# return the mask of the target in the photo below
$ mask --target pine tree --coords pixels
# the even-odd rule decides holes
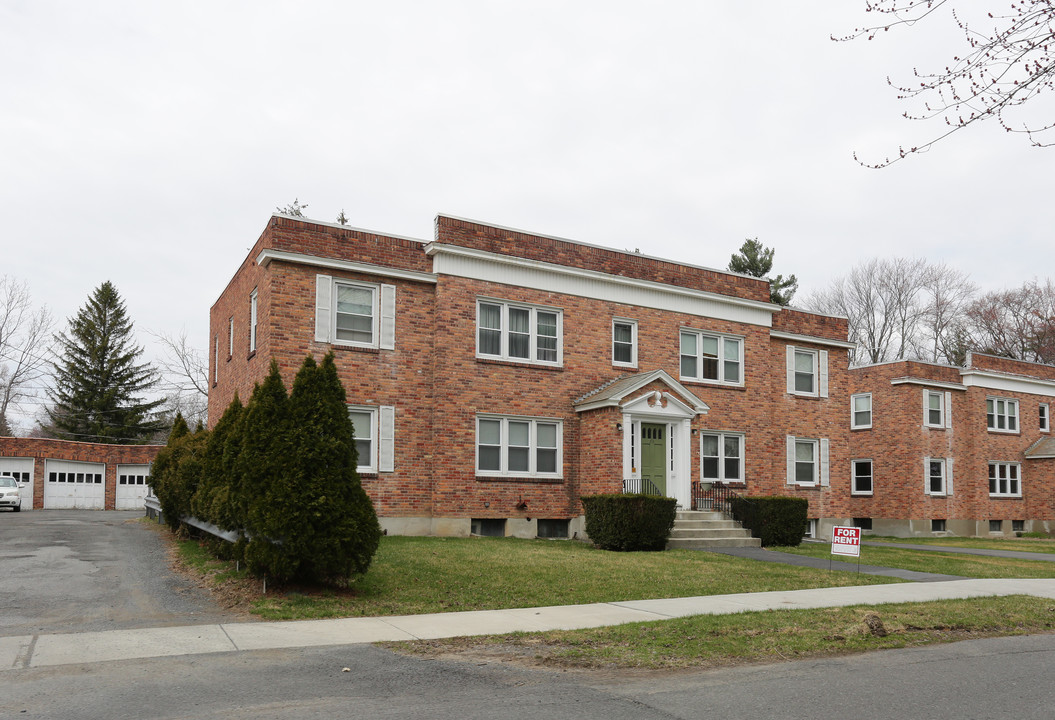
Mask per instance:
[[[757,239],[746,239],[738,253],[732,255],[728,268],[731,271],[765,279],[770,282],[771,302],[785,306],[789,305],[793,296],[797,289],[797,279],[794,274],[785,279],[782,275],[778,275],[774,278],[768,276],[772,269],[775,250],[764,247]]]
[[[54,364],[54,388],[49,394],[54,406],[47,412],[57,436],[73,440],[135,444],[164,429],[163,423],[156,415],[164,399],[148,400],[143,396],[157,384],[157,376],[149,364],[139,362],[144,350],[134,344],[131,321],[127,317],[124,304],[114,286],[108,280],[98,287],[74,317],[70,318],[68,333],[57,334],[58,356]]]

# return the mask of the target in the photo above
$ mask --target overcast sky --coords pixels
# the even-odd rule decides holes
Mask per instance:
[[[300,199],[309,217],[332,222],[342,209],[357,227],[429,240],[437,212],[723,269],[745,238],[756,238],[776,250],[776,272],[798,274],[801,298],[859,262],[875,257],[923,257],[962,269],[984,290],[1010,286],[1047,273],[1055,257],[1049,211],[1052,150],[1037,150],[994,125],[972,128],[922,155],[877,172],[856,164],[854,150],[871,160],[927,139],[942,128],[909,122],[885,78],[909,79],[913,66],[940,68],[962,45],[946,18],[870,42],[834,43],[830,39],[870,20],[862,0],[756,0],[749,2],[500,1],[184,2],[0,0],[0,184],[4,205],[1,273],[27,281],[36,302],[48,304],[61,330],[96,286],[110,279],[121,293],[148,355],[157,352],[148,331],[186,334],[202,350],[207,347],[208,311],[277,207]]]

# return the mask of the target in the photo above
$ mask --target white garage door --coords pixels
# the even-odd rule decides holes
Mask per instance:
[[[21,491],[21,499],[20,506],[23,511],[33,508],[33,480],[34,460],[30,458],[0,458],[0,476],[12,477],[26,486]]]
[[[149,492],[150,465],[117,465],[117,483],[115,507],[117,510],[144,509],[144,500]]]
[[[53,460],[45,460],[44,508],[49,509],[75,508],[80,509],[103,509],[105,501],[105,464]]]

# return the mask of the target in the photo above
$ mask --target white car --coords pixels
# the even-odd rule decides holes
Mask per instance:
[[[11,507],[14,512],[19,512],[20,508],[21,496],[20,492],[24,485],[18,482],[13,478],[5,476],[0,476],[0,507]]]

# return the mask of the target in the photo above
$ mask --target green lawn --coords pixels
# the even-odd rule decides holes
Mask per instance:
[[[860,561],[862,565],[873,565],[918,571],[976,578],[1055,578],[1055,563],[1043,561],[1034,561],[994,557],[914,550],[891,547],[862,546]],[[775,547],[770,549],[793,554],[849,562],[856,562],[855,558],[832,556],[829,543],[804,543],[798,547]]]
[[[927,545],[977,549],[1000,550],[1008,550],[1022,552],[1047,553],[1055,553],[1055,539],[1009,538],[1004,539],[998,538],[952,537],[930,538],[899,538],[869,535],[864,537],[864,541],[873,541],[889,543]]]
[[[455,653],[467,654],[469,658],[508,659],[560,667],[607,668],[705,668],[752,662],[767,662],[916,646],[975,638],[1052,632],[1055,627],[1055,611],[1050,600],[1026,596],[1005,597],[860,607],[755,612],[716,616],[699,616],[656,622],[630,624],[595,629],[395,643],[385,645],[404,653],[434,656]]]
[[[680,550],[657,553],[610,553],[579,542],[482,538],[438,538],[385,536],[369,572],[346,590],[297,591],[293,589],[275,589],[253,603],[253,612],[268,620],[411,614],[620,601],[626,600],[888,583],[892,579],[744,560],[717,554]]]

